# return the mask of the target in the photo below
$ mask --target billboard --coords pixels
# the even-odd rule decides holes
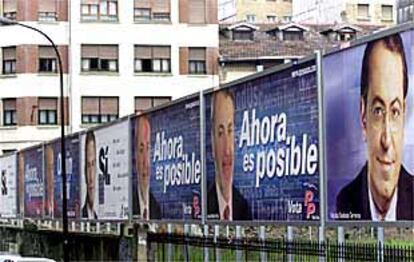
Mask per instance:
[[[133,195],[133,216],[143,219],[195,220],[201,220],[201,176],[202,168],[200,158],[200,108],[198,96],[175,104],[160,110],[136,117],[131,121],[132,139],[132,145]]]
[[[17,214],[17,165],[16,154],[0,157],[0,210],[0,218],[15,218]]]
[[[34,218],[42,218],[43,214],[43,202],[44,190],[43,167],[43,146],[37,146],[20,152],[19,167],[19,172],[22,171],[24,179],[24,216]]]
[[[122,121],[100,129],[94,130],[90,130],[81,135],[81,186],[81,208],[80,212],[81,218],[110,220],[113,219],[127,219],[129,214],[129,173],[128,154],[129,150],[128,145],[129,125],[129,121]]]
[[[326,134],[327,220],[332,221],[342,220],[349,221],[400,221],[414,220],[414,139],[413,47],[413,32],[404,32],[390,35],[323,57],[324,102],[326,125]]]
[[[44,185],[45,189],[44,200],[44,218],[62,218],[62,202],[63,198],[62,193],[61,150],[61,146],[60,139],[49,144],[45,145],[45,153],[44,157],[45,163],[45,170]],[[66,159],[67,202],[67,212],[68,218],[79,218],[80,207],[79,174],[79,140],[78,135],[74,137],[66,137],[65,143]]]
[[[244,220],[251,221],[306,221],[319,220],[319,177],[317,81],[315,59],[289,67],[276,73],[270,73],[205,95],[207,192],[207,220],[236,221]]]

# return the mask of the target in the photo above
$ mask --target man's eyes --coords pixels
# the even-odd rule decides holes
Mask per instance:
[[[372,109],[372,113],[375,115],[373,116],[383,116],[385,112],[384,108],[380,107],[375,107]]]

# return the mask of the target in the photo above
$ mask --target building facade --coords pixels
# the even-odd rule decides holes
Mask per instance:
[[[333,1],[329,0],[294,0],[293,2],[292,9],[293,21],[303,23],[317,23],[321,24],[332,23],[344,23],[371,24],[389,26],[394,25],[396,22],[395,0],[337,0]]]
[[[285,21],[290,21],[292,16],[292,0],[218,0],[219,10],[219,22],[227,22],[246,21],[250,23],[272,23]]]
[[[397,21],[399,24],[409,22],[413,22],[414,20],[414,0],[397,0]]]
[[[109,0],[0,0],[0,10],[3,16],[36,27],[48,34],[58,46],[63,61],[65,120],[67,132],[71,133],[161,104],[171,100],[218,84],[218,36],[217,3],[211,0],[182,0],[178,1],[166,0],[125,1]],[[56,56],[46,40],[40,34],[16,25],[10,26],[2,25],[0,29],[1,64],[0,85],[2,89],[0,93],[0,150],[5,153],[60,136],[60,117],[59,80]]]

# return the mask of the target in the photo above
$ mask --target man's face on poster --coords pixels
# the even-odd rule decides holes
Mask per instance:
[[[369,61],[370,65],[369,71],[367,101],[361,107],[363,130],[366,139],[368,152],[368,167],[370,187],[374,195],[388,200],[392,197],[398,182],[402,158],[404,139],[405,101],[403,87],[403,64],[401,56],[397,53],[386,49],[384,44],[381,42],[374,47]]]
[[[96,155],[95,142],[92,140],[88,140],[86,146],[87,146],[86,157],[86,163],[87,167],[86,172],[86,179],[88,198],[88,202],[89,206],[93,207],[95,194],[96,169]]]
[[[151,134],[150,123],[146,117],[140,117],[138,120],[138,127],[136,131],[137,133],[137,146],[136,150],[137,154],[136,160],[137,159],[138,182],[142,190],[147,190],[149,186],[150,172],[150,132]]]
[[[214,105],[214,118],[213,129],[213,151],[215,163],[216,179],[223,195],[227,198],[232,187],[234,162],[234,103],[231,96],[229,96],[222,92],[216,94]]]

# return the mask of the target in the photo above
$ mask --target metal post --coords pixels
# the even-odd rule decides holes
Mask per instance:
[[[338,240],[338,246],[339,262],[344,262],[345,260],[345,251],[344,247],[345,241],[344,232],[344,228],[341,226],[339,226],[337,230]]]
[[[172,261],[173,253],[172,243],[168,243],[167,246],[167,261],[170,262]],[[167,223],[167,232],[168,234],[172,234],[172,229],[173,225],[169,223],[168,225]]]
[[[319,154],[319,193],[320,191],[319,200],[320,217],[319,236],[319,244],[323,249],[319,261],[325,261],[325,234],[325,223],[326,219],[325,215],[326,211],[325,212],[326,202],[325,204],[326,195],[325,188],[326,190],[325,172],[326,168],[325,163],[325,135],[324,108],[323,95],[322,58],[322,54],[321,50],[315,51],[316,57],[317,79],[318,101],[318,132]]]
[[[382,227],[378,227],[377,230],[377,237],[378,253],[377,261],[379,262],[383,262],[384,260],[384,228]]]
[[[53,48],[56,54],[58,61],[59,68],[60,86],[60,116],[61,138],[61,150],[62,184],[62,209],[63,231],[63,241],[64,261],[67,262],[69,261],[69,241],[68,228],[67,205],[66,164],[65,139],[65,128],[64,99],[63,92],[64,94],[63,81],[63,69],[61,57],[57,47],[51,38],[47,34],[36,28],[25,24],[21,23],[2,17],[0,17],[0,23],[8,25],[18,25],[37,32],[43,36],[49,41]]]
[[[263,240],[263,245],[266,240],[266,230],[265,226],[260,226],[259,229],[259,237],[262,242]],[[262,250],[260,253],[260,261],[263,262],[267,262],[267,254],[266,252]]]
[[[293,261],[292,249],[293,239],[293,228],[292,226],[288,226],[287,229],[287,234],[288,250],[287,248],[288,261],[291,262]]]
[[[189,246],[187,241],[185,241],[184,250],[184,258],[186,262],[190,261],[189,260]],[[184,237],[186,240],[188,235],[189,237],[190,233],[190,225],[186,224],[184,224]]]
[[[204,247],[204,262],[208,262],[209,260],[209,251],[208,247]],[[209,231],[208,225],[204,225],[204,239],[207,239],[209,234],[208,229]]]
[[[238,225],[236,227],[236,240],[237,244],[241,243],[241,238],[242,240],[241,233],[241,227],[242,226]],[[243,254],[241,249],[237,248],[236,251],[236,261],[242,261],[242,254]]]
[[[215,225],[214,228],[214,241],[216,244],[215,250],[216,262],[220,262],[221,261],[221,257],[220,250],[221,249],[217,248],[217,240],[219,237],[220,233],[220,229],[219,225]]]

